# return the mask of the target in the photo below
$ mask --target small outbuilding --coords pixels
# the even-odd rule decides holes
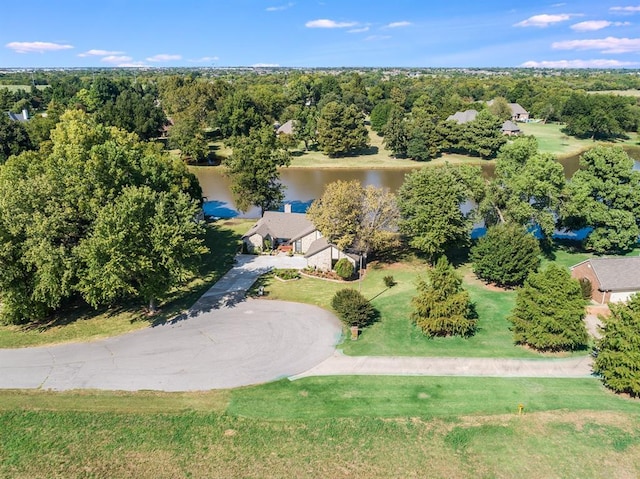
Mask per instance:
[[[516,136],[521,134],[521,130],[520,129],[515,123],[510,120],[506,120],[503,124],[501,128],[502,133],[506,135],[512,136]]]
[[[593,301],[602,304],[610,302],[625,302],[634,294],[640,292],[640,256],[632,257],[600,258],[593,258],[577,264],[571,267],[571,276],[577,279],[587,278],[591,283],[592,288],[591,297]]]

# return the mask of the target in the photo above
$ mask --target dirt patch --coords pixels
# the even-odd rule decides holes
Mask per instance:
[[[512,288],[507,288],[499,286],[493,283],[487,283],[476,276],[472,271],[464,275],[464,279],[467,283],[481,286],[488,290],[497,292],[501,292],[512,291]]]
[[[586,310],[588,315],[593,315],[595,316],[602,315],[608,318],[611,314],[611,312],[608,304],[592,304],[587,306]]]

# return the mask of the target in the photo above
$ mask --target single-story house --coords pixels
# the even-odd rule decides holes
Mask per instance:
[[[360,259],[359,256],[342,251],[334,245],[327,242],[320,232],[304,213],[292,213],[290,204],[286,204],[284,212],[270,211],[265,212],[262,218],[242,237],[245,248],[248,252],[259,252],[265,249],[276,249],[280,246],[289,246],[294,254],[303,254],[307,260],[309,266],[326,271],[331,270],[339,259],[346,258],[358,269]]]
[[[510,120],[506,120],[503,124],[501,128],[502,133],[506,135],[515,136],[522,134],[520,129],[514,122]]]
[[[10,120],[20,122],[25,122],[29,120],[29,114],[27,110],[23,108],[22,113],[17,114],[9,111],[7,113],[10,119]]]
[[[512,121],[521,122],[527,122],[529,119],[529,113],[522,106],[517,103],[508,103],[512,113]]]
[[[471,109],[463,112],[457,112],[453,115],[451,115],[445,120],[450,121],[455,121],[459,124],[463,124],[469,122],[474,121],[478,115],[478,111],[474,110],[475,109]]]
[[[634,257],[596,258],[586,260],[571,267],[571,276],[577,279],[586,278],[591,282],[592,288],[591,299],[600,304],[611,302],[626,302],[631,295],[640,292],[640,256]]]

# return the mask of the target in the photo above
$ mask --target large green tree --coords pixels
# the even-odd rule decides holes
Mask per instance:
[[[488,190],[481,208],[486,224],[513,223],[525,226],[537,225],[548,239],[555,230],[557,214],[565,187],[565,180],[562,166],[552,155],[539,153],[537,142],[534,137],[523,137],[503,146],[498,154],[496,167],[495,178],[490,181]]]
[[[260,129],[252,130],[247,137],[238,137],[233,144],[233,155],[226,161],[227,173],[231,181],[231,189],[237,208],[241,211],[247,212],[253,205],[259,207],[262,213],[267,210],[277,208],[282,202],[284,198],[284,188],[279,179],[279,172],[278,168],[288,166],[290,162],[290,156],[287,150],[279,146],[272,126],[266,126]]]
[[[573,229],[588,227],[594,228],[586,239],[585,244],[587,248],[599,253],[627,251],[633,248],[637,243],[640,232],[640,172],[633,170],[633,161],[621,147],[610,147],[598,146],[584,153],[580,159],[580,170],[575,173],[568,185],[568,198],[560,209],[563,225]]]
[[[601,376],[605,385],[618,393],[626,393],[636,397],[640,396],[640,295],[636,294],[626,303],[610,304],[611,316],[600,318],[603,322],[602,337],[597,343],[598,354],[594,364],[594,371]]]
[[[423,252],[433,259],[454,247],[468,244],[473,218],[471,213],[464,214],[460,206],[468,200],[473,199],[483,186],[479,168],[467,166],[456,167],[448,165],[422,169],[408,174],[398,193],[398,206],[401,214],[400,231],[408,237],[411,246]]]
[[[411,318],[426,336],[448,336],[452,335],[469,336],[475,332],[477,321],[477,317],[474,306],[470,300],[469,295],[462,287],[462,280],[453,267],[448,262],[445,256],[441,256],[433,268],[427,271],[427,281],[420,279],[417,286],[418,294],[412,300],[412,309]]]
[[[33,146],[26,128],[19,122],[10,120],[5,112],[0,112],[0,164],[4,163],[9,156],[18,154],[24,151],[30,150]]]
[[[328,156],[343,156],[360,149],[366,148],[369,144],[368,133],[364,124],[364,116],[360,110],[354,105],[345,106],[342,102],[333,101],[326,104],[320,112],[317,122],[317,139],[320,147]]]
[[[470,258],[473,263],[473,269],[476,275],[483,280],[503,286],[512,287],[522,285],[529,274],[536,271],[540,263],[540,248],[537,239],[522,226],[515,224],[502,224],[488,228],[486,235],[480,238],[477,243],[471,250]]]
[[[156,192],[166,192],[177,198],[179,193],[187,194],[195,204],[201,199],[201,191],[196,179],[179,160],[172,160],[162,155],[156,147],[139,142],[136,136],[115,128],[101,125],[81,111],[70,111],[61,116],[61,120],[51,134],[51,145],[36,152],[27,152],[12,158],[0,169],[0,233],[3,247],[0,253],[0,294],[2,320],[17,323],[39,319],[51,311],[57,309],[77,292],[83,263],[78,256],[79,248],[92,231],[101,210],[115,201],[127,186],[145,186]],[[171,255],[171,245],[167,243],[165,253]]]
[[[387,122],[382,131],[384,138],[384,144],[391,152],[396,157],[404,157],[407,155],[408,143],[408,129],[404,111],[395,105],[391,111]]]
[[[194,220],[197,213],[197,205],[188,194],[180,192],[175,193],[155,191],[147,186],[131,186],[125,188],[115,200],[99,210],[95,223],[86,239],[76,249],[82,265],[77,288],[91,305],[111,304],[121,299],[140,297],[148,302],[150,311],[155,311],[157,299],[167,293],[170,288],[189,279],[197,269],[197,261],[207,250],[202,241],[204,230],[202,224]]]
[[[314,201],[307,212],[308,216],[327,239],[342,249],[349,249],[366,254],[382,252],[396,245],[398,241],[397,225],[399,217],[395,196],[386,190],[370,185],[364,187],[356,180],[347,182],[340,180],[329,184],[326,188],[322,197]]]
[[[582,295],[580,283],[571,277],[568,271],[552,263],[543,271],[531,274],[517,293],[516,305],[508,319],[513,325],[514,341],[519,344],[525,344],[542,351],[561,351],[583,349],[588,343],[588,336],[584,322],[585,312],[585,301]]]

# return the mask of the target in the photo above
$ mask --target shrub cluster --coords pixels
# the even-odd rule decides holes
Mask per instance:
[[[300,278],[300,274],[299,270],[291,268],[285,269],[274,269],[273,272],[274,275],[283,280],[291,280]]]
[[[354,273],[354,268],[352,263],[346,258],[341,258],[336,264],[334,268],[336,273],[340,277],[345,280],[351,278]]]
[[[351,288],[347,288],[338,291],[333,297],[331,303],[332,307],[336,312],[339,318],[348,326],[364,327],[372,323],[377,318],[377,312],[368,300],[357,290]]]

